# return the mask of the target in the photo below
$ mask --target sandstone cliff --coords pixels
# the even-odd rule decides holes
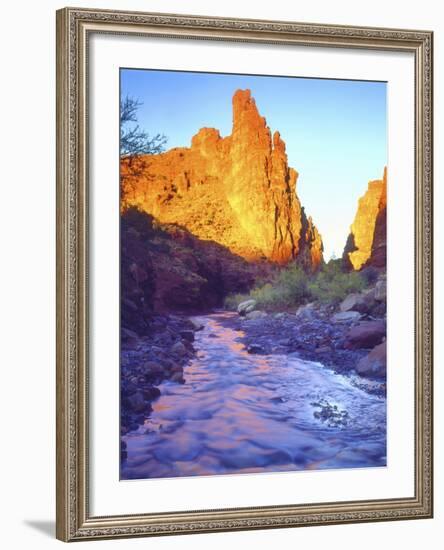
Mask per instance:
[[[133,206],[152,215],[161,223],[178,224],[200,239],[213,241],[226,247],[232,252],[250,261],[264,259],[280,264],[296,259],[309,268],[316,268],[322,260],[322,240],[311,219],[306,217],[296,193],[297,172],[288,166],[285,144],[278,131],[272,136],[265,119],[260,115],[249,90],[237,90],[233,97],[233,125],[231,135],[223,138],[215,128],[203,128],[193,137],[190,148],[175,148],[163,154],[146,156],[131,159],[123,158],[121,164],[121,205],[123,211]]]
[[[357,211],[344,249],[343,258],[346,267],[357,270],[370,266],[381,268],[386,267],[386,216],[387,194],[387,171],[385,167],[382,180],[369,181],[367,192],[359,199]]]
[[[366,265],[369,265],[380,268],[386,268],[387,228],[386,224],[387,208],[387,170],[385,167],[383,178],[383,186],[380,200],[378,208],[378,214],[376,219],[371,254]]]

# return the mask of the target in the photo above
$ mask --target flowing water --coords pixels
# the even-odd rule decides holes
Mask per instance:
[[[167,381],[160,385],[161,397],[153,403],[153,411],[142,427],[126,435],[128,457],[121,466],[121,479],[131,479],[313,469],[386,466],[386,399],[369,394],[354,386],[348,378],[337,374],[317,363],[303,361],[292,355],[250,355],[239,340],[243,333],[229,327],[230,313],[219,313],[197,318],[205,327],[195,335],[196,358],[184,369],[185,385]]]

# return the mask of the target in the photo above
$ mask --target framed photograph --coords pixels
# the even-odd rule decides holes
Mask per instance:
[[[57,537],[63,541],[423,518],[432,518],[432,31],[406,30],[65,8],[57,13]]]

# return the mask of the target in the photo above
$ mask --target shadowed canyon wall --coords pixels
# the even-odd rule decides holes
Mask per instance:
[[[269,276],[274,266],[267,263],[253,264],[238,256],[231,253],[225,246],[209,241],[200,240],[186,230],[175,225],[160,224],[150,215],[135,208],[129,208],[121,215],[121,312],[122,326],[141,334],[147,330],[152,314],[168,312],[194,312],[207,311],[215,307],[220,307],[227,294],[248,292],[258,277]]]
[[[278,131],[272,135],[265,119],[260,115],[249,90],[237,90],[233,97],[233,125],[231,135],[223,138],[215,128],[203,128],[193,137],[190,148],[175,148],[161,154],[121,159],[122,196],[121,200],[122,211],[135,207],[154,216],[159,222],[181,226],[200,239],[213,241],[226,247],[233,253],[251,261],[264,259],[280,264],[285,264],[294,259],[306,267],[314,269],[322,262],[322,239],[311,219],[306,216],[296,193],[297,172],[288,166],[285,144]]]
[[[386,217],[387,195],[387,170],[385,167],[382,180],[369,181],[367,191],[359,200],[356,214],[344,249],[343,258],[345,266],[351,269],[358,270],[368,266],[382,268],[386,267]]]

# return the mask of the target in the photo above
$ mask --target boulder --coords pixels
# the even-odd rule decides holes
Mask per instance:
[[[182,340],[182,342],[189,353],[193,353],[195,350],[193,343],[187,340]]]
[[[296,318],[301,319],[309,321],[313,319],[314,317],[314,303],[310,303],[299,307],[296,313]]]
[[[141,391],[137,391],[137,392],[128,397],[128,402],[129,406],[135,413],[142,412],[150,408],[149,403],[145,399],[143,394]]]
[[[149,400],[153,400],[159,397],[161,393],[159,389],[155,386],[148,386],[144,388],[143,388],[142,392],[145,399]]]
[[[141,370],[147,381],[150,381],[156,379],[162,378],[164,374],[164,370],[162,366],[154,361],[147,361],[141,366]]]
[[[340,312],[333,315],[332,317],[332,321],[337,323],[344,322],[353,322],[357,321],[361,318],[361,314],[359,312],[355,311],[343,311],[345,312]]]
[[[377,317],[384,318],[386,314],[386,302],[375,302],[375,304],[370,313],[373,317]]]
[[[371,352],[360,360],[356,367],[356,372],[362,376],[372,378],[385,378],[386,374],[386,343],[385,341],[373,348]]]
[[[284,312],[279,312],[274,315],[275,319],[281,320],[279,319],[283,319],[288,315]]]
[[[194,330],[197,331],[203,330],[204,326],[201,322],[195,319],[189,319],[189,321]]]
[[[341,302],[340,307],[340,311],[343,312],[349,311],[354,309],[354,307],[360,300],[360,295],[355,293],[349,295]]]
[[[237,313],[238,311],[239,315],[243,316],[252,311],[253,311],[256,305],[256,301],[252,299],[251,299],[240,303],[237,308]]]
[[[357,311],[360,313],[367,313],[368,307],[365,298],[362,294],[350,294],[340,304],[339,308],[342,312],[349,311]]]
[[[187,354],[187,350],[185,346],[181,341],[177,341],[171,348],[171,352],[176,355],[179,356],[183,356]]]
[[[127,396],[134,394],[137,390],[138,389],[137,385],[125,380],[126,383],[123,383],[122,386],[122,394],[126,395]]]
[[[173,373],[170,379],[172,381],[177,383],[184,384],[185,382],[185,381],[183,377],[183,372],[181,372],[177,371]]]
[[[245,317],[248,320],[253,320],[265,317],[268,315],[265,312],[257,310],[255,310],[246,314]]]
[[[194,335],[194,331],[190,330],[181,330],[180,333],[181,338],[189,342],[193,342],[195,338]]]
[[[373,288],[372,290],[366,292],[360,293],[354,293],[347,296],[340,305],[340,312],[355,311],[365,314],[370,312],[375,303],[374,294]]]
[[[377,321],[367,321],[359,323],[358,325],[351,328],[346,336],[344,347],[347,349],[370,349],[379,344],[386,338],[386,326],[384,322],[379,320]]]
[[[261,345],[257,344],[252,344],[247,347],[247,352],[250,354],[259,354],[264,353],[265,350],[264,349]]]
[[[362,291],[361,296],[363,296],[367,302],[374,302],[375,300],[375,295],[376,289],[377,288],[373,287]]]
[[[180,372],[178,373],[183,373],[183,368],[180,364],[172,362],[169,370],[170,370],[171,373]]]
[[[386,299],[387,292],[386,281],[385,279],[381,279],[376,283],[375,290],[375,300],[380,301],[385,301]]]

